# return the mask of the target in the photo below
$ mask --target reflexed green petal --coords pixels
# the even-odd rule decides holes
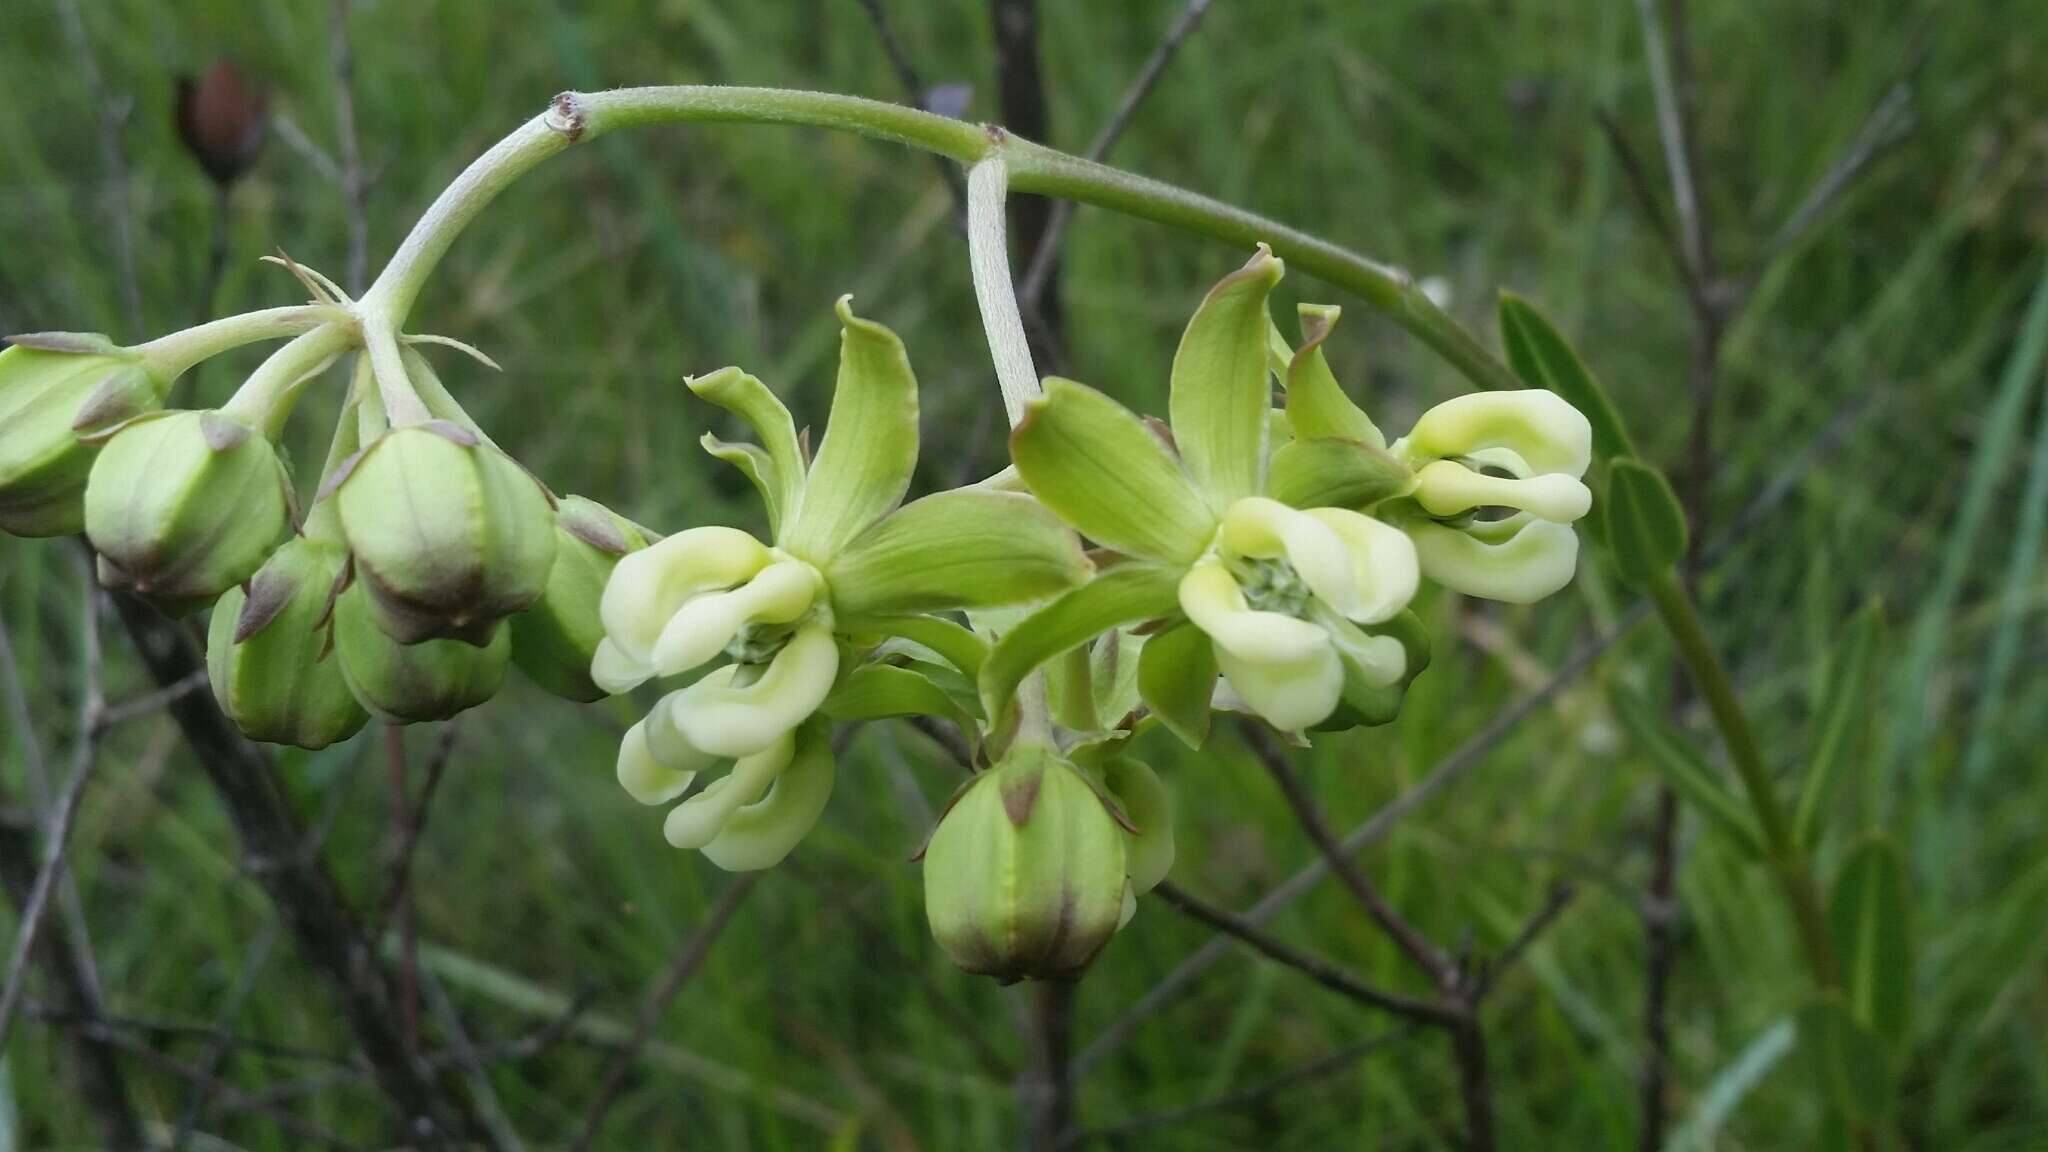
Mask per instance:
[[[1321,347],[1337,323],[1341,311],[1338,307],[1303,304],[1298,307],[1305,342],[1293,355],[1286,369],[1286,411],[1295,436],[1303,440],[1330,438],[1355,442],[1372,449],[1384,450],[1386,438],[1364,411],[1344,393],[1327,364]]]
[[[832,690],[820,707],[820,712],[836,721],[849,723],[916,715],[943,717],[955,724],[972,743],[979,732],[970,713],[947,692],[923,674],[908,668],[876,664],[855,669]]]
[[[1522,513],[1503,521],[1491,522],[1464,531],[1425,521],[1402,525],[1414,541],[1422,573],[1431,580],[1464,594],[1513,603],[1532,603],[1568,586],[1574,573],[1579,544],[1577,535],[1569,525],[1547,522]]]
[[[900,338],[884,326],[854,316],[848,296],[836,304],[842,326],[841,353],[830,418],[796,514],[777,541],[798,557],[823,566],[856,536],[899,504],[908,487],[918,454],[918,387]]]
[[[977,676],[989,652],[989,642],[966,627],[941,617],[919,614],[887,614],[871,616],[851,617],[842,614],[839,618],[839,629],[846,634],[873,632],[901,638],[929,650],[970,678]]]
[[[1087,386],[1059,378],[1047,378],[1042,396],[1028,403],[1025,416],[1011,436],[1011,453],[1016,466],[1033,493],[1060,517],[1096,543],[1137,557],[1179,563],[1188,562],[1208,547],[1216,522],[1183,466],[1139,419],[1111,398]]]
[[[1158,617],[1174,610],[1178,574],[1172,569],[1135,563],[1113,567],[1032,614],[1001,637],[981,671],[979,682],[986,717],[996,729],[1018,686],[1038,665],[1113,628]]]
[[[1140,655],[1139,690],[1145,703],[1173,733],[1191,748],[1201,748],[1210,728],[1211,701],[1218,672],[1211,639],[1192,623],[1183,623],[1148,638]]]
[[[1120,756],[1110,759],[1105,767],[1104,784],[1138,832],[1126,831],[1126,868],[1130,884],[1137,894],[1148,892],[1167,876],[1174,859],[1173,816],[1171,798],[1165,786],[1149,766],[1133,758]]]
[[[1330,507],[1361,509],[1403,493],[1414,479],[1409,468],[1390,454],[1354,440],[1324,438],[1295,440],[1278,448],[1270,461],[1266,495],[1297,508]]]
[[[1091,570],[1075,534],[1037,500],[1024,495],[961,488],[922,498],[901,508],[858,537],[833,560],[826,573],[836,611],[846,614],[995,606],[1042,599],[1079,584]]]
[[[751,425],[761,442],[755,453],[747,451],[752,445],[727,445],[707,435],[705,445],[707,451],[740,467],[753,480],[765,503],[773,531],[777,533],[798,507],[805,487],[805,467],[792,419],[786,407],[761,381],[733,366],[686,381],[690,389],[697,395],[734,413]]]
[[[1216,511],[1260,490],[1266,449],[1267,415],[1271,402],[1267,356],[1268,296],[1283,274],[1283,264],[1262,244],[1253,259],[1212,288],[1185,329],[1172,365],[1169,411],[1175,439],[1190,472]]]
[[[836,766],[827,730],[821,725],[807,725],[798,735],[794,758],[781,772],[766,796],[731,813],[714,839],[702,847],[702,854],[714,865],[728,871],[753,871],[771,867],[783,860],[819,820],[832,794]]]

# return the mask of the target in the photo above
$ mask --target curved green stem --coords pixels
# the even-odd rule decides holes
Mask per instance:
[[[1521,384],[1505,366],[1423,294],[1409,274],[1264,217],[1186,190],[1066,154],[1003,132],[900,106],[839,94],[776,89],[705,86],[666,86],[559,95],[548,111],[524,124],[469,166],[431,206],[357,307],[367,330],[398,330],[428,276],[463,228],[503,189],[544,160],[576,143],[622,128],[669,123],[714,122],[797,125],[842,131],[929,151],[969,166],[1000,153],[1012,191],[1058,196],[1151,220],[1246,248],[1263,241],[1278,255],[1310,274],[1354,293],[1423,340],[1481,389],[1514,389]]]
[[[343,317],[342,311],[330,305],[302,305],[266,309],[230,316],[162,336],[139,346],[136,350],[145,360],[152,375],[167,385],[195,365],[218,354],[253,343],[303,334]]]
[[[360,335],[354,323],[345,319],[324,324],[300,335],[268,357],[225,404],[223,411],[247,423],[272,440],[278,439],[302,385],[330,365],[335,358],[355,345]]]
[[[1818,889],[1792,831],[1792,825],[1765,766],[1759,744],[1727,672],[1705,632],[1693,602],[1673,572],[1666,572],[1651,581],[1646,589],[1719,730],[1730,759],[1748,795],[1764,841],[1766,862],[1786,895],[1811,973],[1822,988],[1839,988],[1841,977]]]

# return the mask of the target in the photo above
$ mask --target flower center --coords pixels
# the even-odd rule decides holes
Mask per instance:
[[[1272,612],[1296,618],[1303,618],[1312,596],[1311,591],[1289,562],[1279,557],[1268,558],[1234,557],[1226,561],[1230,571],[1238,583],[1248,606],[1254,610]]]

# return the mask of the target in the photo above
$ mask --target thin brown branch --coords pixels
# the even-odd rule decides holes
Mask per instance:
[[[436,745],[426,765],[419,794],[398,822],[399,831],[391,855],[388,880],[370,922],[369,939],[379,939],[408,897],[411,871],[424,830],[457,742],[459,731],[458,722],[451,720],[441,725]],[[394,806],[401,803],[395,797]]]
[[[97,716],[96,732],[103,732],[138,719],[160,713],[173,702],[189,693],[206,689],[210,683],[204,670],[175,684],[150,690],[128,699],[106,705]]]
[[[398,990],[402,1031],[409,1055],[416,1055],[419,1050],[419,977],[417,936],[409,885],[395,885],[397,897],[391,909],[399,934]],[[394,863],[399,857],[411,823],[408,813],[406,758],[403,727],[394,723],[384,725],[383,733],[386,758],[390,849]]]
[[[359,1147],[334,1132],[304,1119],[298,1110],[257,1101],[242,1093],[223,1089],[217,1102],[225,1110],[259,1114],[285,1133],[304,1141],[341,1152],[357,1152]],[[150,1065],[165,1074],[189,1083],[197,1083],[205,1077],[202,1069],[160,1052],[123,1031],[96,1024],[85,1024],[80,1031],[89,1038]],[[124,1148],[147,1148],[152,1146],[147,1140],[120,1145]]]
[[[83,734],[66,782],[45,825],[44,852],[40,869],[21,909],[6,975],[4,989],[0,989],[0,1050],[4,1048],[24,991],[27,967],[47,906],[66,867],[65,850],[81,796],[97,762],[93,741]],[[87,702],[88,715],[97,709],[97,700]]]
[[[1391,906],[1343,848],[1316,803],[1290,765],[1287,754],[1263,725],[1247,719],[1239,726],[1251,750],[1273,778],[1303,828],[1343,884],[1372,918],[1441,994],[1454,994],[1460,980],[1457,964]]]
[[[1135,114],[1156,87],[1169,64],[1209,10],[1212,0],[1189,0],[1120,97],[1115,108],[1098,131],[1084,154],[1089,161],[1102,161],[1133,120]],[[1076,205],[1063,199],[1053,206],[1045,231],[1030,251],[1030,257],[1018,293],[1021,308],[1027,312],[1035,311],[1051,280],[1060,247]]]
[[[1323,987],[1349,999],[1407,1019],[1445,1028],[1456,1022],[1456,1014],[1442,1005],[1378,988],[1335,963],[1296,948],[1269,935],[1248,918],[1209,904],[1168,881],[1161,882],[1152,892],[1171,907],[1287,967],[1295,969]]]
[[[1674,230],[1642,158],[1628,138],[1626,131],[1609,108],[1602,107],[1595,110],[1596,120],[1608,145],[1621,167],[1624,179],[1642,214],[1654,234],[1695,308],[1706,307],[1710,298],[1710,287],[1697,280],[1683,244]]]
[[[1484,965],[1473,981],[1472,996],[1475,1003],[1483,1002],[1496,986],[1500,977],[1513,967],[1528,950],[1562,915],[1576,897],[1576,890],[1570,883],[1558,882],[1551,886],[1543,903],[1499,954]]]
[[[918,107],[926,111],[936,111],[928,97],[930,92],[917,67],[894,29],[881,0],[858,0],[868,16],[885,54],[910,100]],[[960,167],[943,157],[934,156],[933,160],[952,193],[957,213],[964,217],[966,209],[966,183]]]
[[[273,762],[241,737],[208,693],[189,693],[167,706],[228,813],[240,839],[246,868],[275,903],[303,958],[325,977],[337,996],[338,1006],[383,1094],[408,1125],[413,1139],[432,1148],[476,1138],[477,1124],[464,1099],[450,1092],[409,1058],[396,1025],[396,1002],[390,982],[322,857],[303,854],[304,834]],[[117,594],[114,599],[143,662],[160,685],[176,684],[202,667],[185,631],[137,599]]]
[[[738,875],[719,897],[704,920],[679,951],[661,979],[645,999],[629,1038],[614,1056],[597,1097],[592,1102],[579,1133],[570,1146],[571,1152],[584,1152],[591,1147],[653,1033],[678,992],[699,967],[745,897],[752,891],[762,874],[758,872],[749,872]]]

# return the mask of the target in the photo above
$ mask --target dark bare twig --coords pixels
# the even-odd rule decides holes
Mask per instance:
[[[248,872],[258,880],[279,910],[302,956],[327,979],[380,1090],[405,1122],[411,1140],[436,1148],[476,1137],[477,1124],[464,1099],[448,1091],[409,1058],[397,1027],[395,998],[390,982],[322,857],[305,857],[300,850],[305,838],[276,769],[267,756],[245,741],[207,693],[190,693],[167,705],[238,831]],[[138,600],[117,594],[114,599],[142,660],[159,684],[176,684],[199,671],[200,662],[185,631]]]
[[[1438,1004],[1375,987],[1341,966],[1273,938],[1247,918],[1204,902],[1169,881],[1163,881],[1152,891],[1169,906],[1223,934],[1240,941],[1266,957],[1306,975],[1316,983],[1351,1000],[1412,1020],[1441,1027],[1453,1023],[1453,1014]]]
[[[431,970],[421,970],[422,987],[431,1011],[447,1043],[445,1057],[462,1073],[478,1106],[481,1120],[501,1147],[511,1152],[525,1152],[525,1146],[506,1115],[484,1066],[483,1056],[472,1040],[453,1001]]]
[[[1472,982],[1472,996],[1475,1002],[1483,1002],[1497,984],[1499,977],[1519,961],[1521,957],[1561,916],[1575,898],[1576,890],[1570,883],[1560,882],[1551,885],[1544,902],[1499,954],[1484,965]]]
[[[94,1027],[131,1034],[155,1041],[197,1040],[211,1042],[220,1036],[220,1030],[213,1024],[130,1015],[107,1014],[91,1017],[59,1004],[25,998],[21,1011],[24,1018],[59,1029],[75,1031]],[[364,1074],[343,1054],[296,1046],[242,1033],[228,1033],[229,1047],[234,1053],[251,1054],[273,1060],[327,1065],[348,1070],[360,1079]]]
[[[1914,117],[1912,106],[1913,88],[1910,80],[1902,77],[1886,90],[1847,147],[1776,230],[1732,293],[1738,300],[1744,300],[1764,273],[1807,235],[1852,186],[1881,157],[1910,133]]]
[[[224,1110],[249,1112],[260,1115],[290,1135],[339,1152],[358,1152],[358,1147],[337,1134],[304,1119],[297,1110],[257,1101],[240,1092],[221,1090],[218,1103]],[[169,1075],[190,1083],[198,1083],[205,1075],[200,1068],[162,1053],[123,1031],[96,1024],[86,1024],[80,1029],[87,1037],[144,1062]],[[147,1148],[152,1146],[147,1140],[140,1140],[122,1147]]]
[[[419,975],[416,924],[408,884],[395,884],[396,898],[390,910],[399,932],[398,990],[401,1022],[408,1053],[415,1055],[419,1052]],[[406,759],[403,727],[394,723],[385,725],[383,734],[388,773],[387,779],[390,849],[394,865],[399,857],[411,823],[408,813]]]
[[[169,704],[189,693],[206,689],[209,685],[209,679],[203,671],[172,685],[150,690],[129,699],[106,705],[99,713],[95,732],[101,733],[140,718],[157,714],[167,708]]]
[[[1199,26],[1213,0],[1188,0],[1142,67],[1123,92],[1114,110],[1095,135],[1084,155],[1091,161],[1102,161],[1132,121],[1138,109],[1150,95],[1187,38]],[[1042,297],[1051,281],[1060,246],[1076,205],[1062,199],[1054,204],[1046,227],[1035,246],[1026,249],[1030,255],[1018,292],[1020,307],[1027,315],[1037,310]]]
[[[592,1145],[618,1095],[623,1089],[641,1053],[682,985],[693,975],[748,893],[754,888],[762,873],[749,871],[736,877],[710,909],[704,920],[679,951],[666,972],[646,998],[637,1017],[632,1034],[613,1058],[601,1089],[588,1110],[580,1132],[570,1147],[571,1152],[584,1152]]]
[[[927,98],[929,89],[891,23],[881,0],[858,0],[868,16],[883,50],[910,100],[918,107],[927,111],[934,111]],[[934,156],[933,160],[949,188],[954,200],[957,215],[964,217],[966,209],[966,182],[960,167],[947,159]]]
[[[423,832],[453,753],[459,733],[458,722],[451,720],[441,725],[437,743],[426,765],[420,792],[400,821],[398,837],[393,847],[388,880],[370,921],[369,939],[379,939],[408,896],[411,870]]]
[[[1313,844],[1320,850],[1339,879],[1371,917],[1435,986],[1441,992],[1451,992],[1459,985],[1457,964],[1395,910],[1343,849],[1315,801],[1289,764],[1287,754],[1263,725],[1247,719],[1239,725],[1252,751],[1274,780]]]
[[[1628,138],[1626,131],[1609,108],[1595,109],[1596,120],[1610,149],[1616,157],[1630,191],[1695,308],[1708,306],[1711,295],[1711,287],[1696,280],[1683,243],[1673,228],[1643,160]]]

